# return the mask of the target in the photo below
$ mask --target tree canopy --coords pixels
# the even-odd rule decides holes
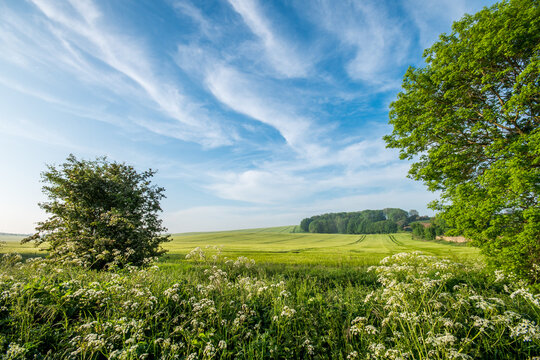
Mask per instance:
[[[412,221],[423,219],[430,219],[427,217],[419,217],[418,215],[408,216],[407,212],[401,209],[395,208],[388,208],[381,210],[364,210],[356,212],[349,212],[333,213],[318,215],[303,219],[300,224],[301,229],[307,232],[318,233],[366,234],[385,233],[394,233]]]
[[[430,190],[441,192],[441,199],[430,206],[439,211],[447,224],[480,245],[495,264],[529,277],[534,282],[540,280],[540,208],[539,204],[540,176],[540,9],[538,0],[513,0],[500,2],[473,15],[467,15],[453,25],[451,34],[442,34],[439,41],[423,53],[427,65],[422,68],[409,68],[404,77],[401,91],[390,107],[390,122],[393,126],[393,133],[384,137],[388,147],[400,149],[400,158],[414,160],[409,173],[411,178],[425,182]]]
[[[79,160],[71,154],[64,163],[57,167],[48,164],[48,171],[42,172],[43,190],[50,200],[38,205],[51,215],[47,220],[38,223],[35,234],[23,240],[48,244],[49,256],[56,260],[73,262],[88,267],[99,269],[113,265],[122,266],[126,264],[141,265],[150,259],[163,253],[160,244],[168,240],[168,235],[162,235],[166,231],[157,215],[161,210],[160,201],[164,196],[164,188],[152,184],[150,179],[156,172],[149,170],[139,173],[131,166],[121,163],[107,161],[104,157],[93,161]]]

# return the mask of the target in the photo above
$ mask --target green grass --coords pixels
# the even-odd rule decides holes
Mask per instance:
[[[344,359],[529,359],[540,354],[540,330],[537,325],[540,319],[539,297],[527,291],[523,283],[511,278],[499,280],[499,276],[479,267],[422,255],[400,254],[375,267],[293,265],[215,260],[209,255],[204,261],[191,260],[177,261],[175,267],[162,264],[158,268],[93,271],[81,267],[55,264],[42,260],[22,262],[18,256],[5,257],[0,262],[0,352],[6,354],[2,359],[197,359],[201,360],[224,359]],[[345,246],[383,246],[390,250],[407,246],[408,239],[401,236],[386,240],[381,236],[364,236]]]
[[[43,253],[31,243],[23,244],[19,242],[27,236],[21,235],[10,235],[0,234],[0,253],[10,253],[15,252],[23,254],[38,255]]]
[[[478,249],[467,246],[417,240],[413,240],[410,233],[361,235],[293,233],[295,226],[217,232],[177,234],[172,235],[172,241],[163,245],[169,251],[162,261],[170,264],[175,263],[196,247],[217,246],[221,248],[224,256],[235,259],[239,256],[245,256],[253,259],[258,263],[314,265],[342,266],[347,265],[357,266],[376,265],[383,257],[402,252],[420,251],[429,255],[442,256],[457,260],[470,259],[475,259],[480,257]],[[20,245],[21,236],[8,236],[2,235],[0,240],[5,242],[0,252],[17,252],[29,255],[43,253],[29,244]]]
[[[163,246],[169,250],[168,257],[169,261],[182,257],[195,247],[216,246],[222,248],[223,254],[231,258],[245,256],[261,263],[340,265],[353,265],[357,266],[377,264],[383,257],[402,252],[421,251],[425,254],[448,257],[452,259],[475,259],[480,257],[478,249],[472,247],[415,240],[407,233],[394,234],[390,236],[385,234],[363,235],[291,233],[272,231],[276,228],[270,228],[270,232],[261,229],[223,232],[188,234],[176,234],[172,236],[172,241]]]
[[[112,359],[243,359],[441,359],[527,359],[540,355],[540,296],[526,290],[526,284],[483,267],[478,250],[468,246],[415,240],[407,233],[384,235],[355,235],[292,233],[292,227],[205,233],[175,234],[165,246],[169,251],[156,267],[144,269],[117,269],[113,271],[95,271],[76,266],[62,265],[42,259],[23,259],[15,255],[0,257],[0,349],[1,359],[55,359],[76,358],[93,360]],[[18,243],[22,237],[0,236],[7,243],[1,251],[18,251],[31,258],[37,249]],[[199,246],[207,254],[186,260],[184,255]],[[220,246],[224,252],[216,259],[214,246]],[[427,255],[402,254],[418,250]],[[397,253],[383,262],[379,263],[381,259]]]

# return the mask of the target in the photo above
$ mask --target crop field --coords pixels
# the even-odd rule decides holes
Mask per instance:
[[[457,259],[475,259],[480,257],[478,250],[468,246],[413,240],[410,234],[404,233],[389,235],[384,234],[368,235],[289,233],[278,230],[291,228],[275,228],[222,232],[193,234],[179,234],[171,236],[173,240],[164,246],[169,252],[169,258],[174,259],[183,256],[196,247],[216,246],[222,249],[222,254],[231,258],[245,256],[253,259],[258,263],[305,264],[332,265],[374,265],[387,256],[402,252],[420,251],[426,254]]]
[[[23,254],[33,255],[37,255],[41,253],[40,249],[33,246],[33,244],[28,243],[24,244],[20,244],[20,241],[25,237],[18,235],[6,235],[0,234],[0,253],[8,253],[15,252]]]
[[[39,252],[30,245],[19,245],[20,237],[2,236],[4,256],[0,259],[0,351],[5,359],[299,359],[529,359],[540,356],[540,296],[525,283],[507,274],[487,268],[477,249],[463,244],[451,244],[414,240],[406,233],[387,235],[350,235],[293,233],[294,226],[209,233],[175,234],[165,246],[170,252],[151,267],[95,271],[68,264],[58,264],[35,256]]]
[[[172,241],[163,245],[169,251],[162,261],[172,265],[182,259],[194,248],[219,247],[223,256],[231,258],[242,256],[249,257],[258,263],[324,265],[332,266],[347,265],[361,266],[366,265],[374,265],[387,256],[402,252],[420,251],[428,255],[443,256],[452,259],[474,259],[481,258],[478,249],[469,246],[450,243],[441,243],[418,240],[413,240],[409,233],[360,235],[294,233],[296,226],[279,227],[231,231],[176,234],[172,235]],[[0,241],[4,241],[4,246],[0,251],[5,252],[17,252],[28,255],[44,254],[31,244],[19,244],[23,236],[0,235]]]

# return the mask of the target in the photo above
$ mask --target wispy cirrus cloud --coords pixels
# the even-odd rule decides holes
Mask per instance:
[[[442,0],[435,2],[427,2],[420,0],[408,0],[404,2],[404,7],[417,28],[419,36],[419,41],[422,48],[426,48],[432,45],[438,38],[442,32],[450,32],[452,22],[461,17],[466,13],[472,13],[477,11],[487,4],[481,0]]]
[[[185,94],[178,84],[169,81],[155,70],[159,65],[148,52],[143,42],[135,35],[120,34],[107,17],[92,1],[72,1],[66,3],[44,0],[31,0],[43,17],[36,15],[41,28],[35,31],[36,20],[32,25],[20,18],[11,21],[14,27],[31,29],[24,32],[19,31],[19,38],[2,39],[12,44],[26,61],[46,62],[48,67],[58,68],[64,65],[63,71],[70,71],[82,80],[115,92],[120,96],[128,95],[128,98],[141,100],[138,104],[146,102],[149,107],[154,107],[163,114],[162,120],[169,128],[174,128],[175,137],[188,141],[194,141],[210,147],[230,144],[233,140],[230,129],[224,131],[222,124],[213,121],[207,110],[196,100]],[[46,35],[37,35],[46,41],[42,46],[36,41],[21,45],[31,34],[44,30]],[[155,119],[154,127],[158,128]]]
[[[309,158],[318,157],[327,150],[316,143],[317,139],[313,137],[316,126],[313,120],[307,118],[295,112],[295,108],[286,102],[273,98],[269,94],[263,95],[263,91],[255,81],[251,80],[249,76],[229,66],[216,64],[206,73],[205,81],[211,93],[221,102],[235,111],[273,127],[281,134],[289,146],[295,150],[303,158]]]
[[[178,49],[177,63],[181,67],[200,77],[210,93],[222,104],[235,112],[274,128],[285,140],[285,146],[294,151],[289,157],[271,157],[255,163],[248,169],[222,171],[218,169],[207,172],[204,187],[220,198],[251,203],[270,205],[288,201],[295,201],[322,193],[341,190],[348,191],[364,187],[392,185],[406,176],[406,166],[396,166],[397,157],[394,151],[386,149],[384,142],[379,138],[387,128],[373,125],[360,136],[333,142],[332,135],[335,130],[329,122],[323,123],[304,115],[303,105],[296,100],[295,93],[278,95],[274,83],[256,75],[247,73],[219,58],[217,54],[197,45],[180,45]],[[274,148],[273,155],[278,152]]]
[[[279,91],[280,85],[256,74],[245,72],[230,64],[213,51],[195,44],[185,45],[179,44],[176,59],[177,65],[201,81],[209,92],[218,102],[237,113],[275,129],[282,136],[286,146],[293,150],[296,156],[304,160],[315,161],[326,154],[328,150],[321,142],[323,133],[332,127],[328,124],[323,124],[303,114],[304,110],[299,104],[300,100],[299,94],[293,89],[282,88],[284,92]],[[250,128],[248,123],[245,128]]]
[[[240,172],[234,172],[216,173],[214,176],[214,183],[206,187],[220,197],[225,199],[236,200],[259,204],[276,204],[290,201],[303,195],[308,195],[305,189],[311,185],[308,181],[301,176],[294,175],[285,171],[271,171],[259,169]]]
[[[269,161],[260,163],[255,169],[232,171],[208,171],[205,178],[210,181],[204,186],[221,198],[258,204],[277,204],[287,202],[297,202],[319,197],[323,194],[336,193],[358,194],[367,193],[383,193],[389,189],[408,192],[411,199],[418,190],[410,192],[411,181],[406,179],[409,165],[399,161],[395,151],[385,149],[385,143],[377,137],[373,139],[365,139],[337,149],[329,150],[327,154],[318,158],[316,162],[307,162],[303,159],[291,158],[287,160]]]
[[[369,85],[377,85],[379,91],[398,86],[395,70],[396,66],[402,65],[404,60],[409,53],[410,39],[406,34],[401,20],[390,15],[384,3],[371,1],[353,2],[348,1],[340,2],[321,0],[308,10],[314,24],[322,27],[338,40],[341,45],[340,52],[352,51],[352,55],[346,64],[346,71],[352,79],[363,81]]]
[[[109,2],[105,0],[28,0],[0,2],[0,131],[13,158],[1,158],[8,172],[36,157],[37,150],[41,164],[52,158],[59,161],[66,151],[73,149],[80,157],[107,154],[112,158],[127,161],[141,168],[159,168],[156,182],[166,187],[165,216],[170,231],[203,230],[291,224],[316,213],[394,206],[424,210],[426,202],[435,197],[407,178],[408,162],[400,162],[395,151],[387,149],[381,136],[388,132],[388,103],[394,98],[406,66],[420,64],[422,50],[464,13],[478,10],[485,0],[442,0],[435,5],[416,0],[382,1],[281,0],[269,2],[258,0],[197,1],[193,0],[159,0],[147,2]],[[19,173],[42,171],[37,164],[30,169],[19,169]]]
[[[277,27],[272,25],[271,21],[262,13],[261,6],[256,0],[228,0],[235,11],[240,14],[245,23],[249,28],[260,40],[268,63],[280,74],[286,77],[304,77],[308,75],[311,65],[310,60],[305,56],[300,56],[300,50],[293,45],[288,38],[279,35],[276,31]]]
[[[391,189],[404,191],[408,168],[406,164],[387,163],[378,167],[366,167],[361,169],[345,170],[338,167],[331,168],[326,171],[309,172],[301,172],[288,169],[278,169],[271,166],[267,168],[263,165],[260,169],[235,172],[231,171],[225,172],[208,172],[207,177],[212,182],[206,187],[221,198],[257,204],[277,204],[287,202],[295,202],[321,196],[321,194],[334,192],[341,193],[361,193],[365,192],[380,193]]]
[[[175,1],[172,5],[175,10],[179,13],[189,17],[198,24],[201,34],[208,38],[214,37],[217,32],[218,26],[207,18],[200,9],[189,2],[183,1]]]

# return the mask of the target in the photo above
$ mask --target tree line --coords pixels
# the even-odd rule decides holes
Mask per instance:
[[[303,231],[314,233],[330,233],[353,234],[381,234],[394,233],[405,228],[413,222],[423,220],[429,220],[428,216],[420,216],[416,210],[407,211],[397,208],[386,208],[382,210],[365,210],[354,212],[349,212],[331,213],[313,216],[302,220],[300,226]]]

